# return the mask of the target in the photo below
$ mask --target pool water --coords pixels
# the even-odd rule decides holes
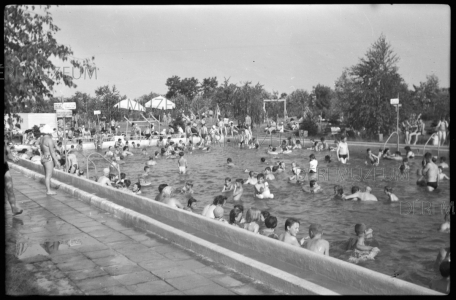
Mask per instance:
[[[166,183],[175,187],[183,187],[187,180],[193,181],[194,196],[198,201],[197,213],[201,213],[204,207],[212,202],[214,197],[220,194],[226,177],[230,177],[233,182],[238,178],[248,179],[245,169],[261,172],[268,165],[260,162],[261,157],[267,157],[267,163],[272,164],[278,160],[286,162],[286,172],[275,175],[277,180],[269,181],[269,186],[274,199],[255,199],[253,185],[244,185],[244,192],[241,200],[235,203],[230,196],[225,207],[225,218],[229,220],[229,213],[234,204],[243,204],[244,212],[251,207],[266,210],[278,218],[276,233],[283,233],[285,220],[290,217],[297,218],[301,223],[298,239],[308,235],[308,228],[311,223],[320,223],[323,227],[323,238],[330,242],[330,255],[347,261],[349,256],[343,248],[347,240],[354,235],[354,227],[356,223],[364,223],[373,230],[374,239],[366,244],[378,247],[381,251],[374,260],[358,263],[370,269],[427,287],[432,279],[438,277],[432,268],[439,248],[450,246],[450,234],[437,231],[444,219],[440,209],[442,202],[448,207],[449,199],[449,180],[440,184],[440,193],[429,193],[416,185],[416,170],[420,167],[421,157],[411,161],[411,169],[408,178],[390,179],[398,172],[399,162],[388,160],[382,160],[376,171],[376,177],[374,182],[372,175],[362,181],[358,178],[361,168],[364,175],[373,167],[365,164],[365,148],[357,148],[349,145],[350,153],[350,165],[341,165],[335,158],[335,152],[330,152],[333,162],[329,164],[324,163],[324,157],[328,152],[315,153],[319,162],[320,174],[329,166],[329,178],[320,177],[318,181],[324,191],[316,194],[309,194],[302,191],[301,186],[288,182],[288,178],[291,174],[291,162],[296,162],[299,167],[309,169],[309,156],[314,151],[304,150],[295,150],[292,154],[280,155],[278,159],[266,153],[266,147],[258,150],[240,149],[234,146],[214,147],[213,152],[207,153],[196,150],[191,154],[186,154],[189,168],[186,175],[178,174],[177,159],[159,159],[156,165],[152,166],[149,179],[153,185],[142,189],[142,196],[153,198],[158,194],[158,184]],[[372,187],[372,194],[377,196],[379,202],[339,201],[333,199],[333,188],[335,184],[343,186],[345,194],[349,194],[352,186],[357,184],[363,191],[366,186]],[[127,158],[121,166],[121,170],[134,184],[142,173],[148,156],[143,156],[140,149],[130,149],[135,155]],[[383,190],[386,185],[393,186],[393,192],[401,201],[393,203],[389,202]],[[109,165],[104,159],[92,156],[97,165],[98,177],[103,169]],[[337,168],[351,168],[353,176],[342,178],[337,175]],[[236,167],[226,167],[226,158],[232,158]],[[78,158],[85,171],[85,161],[79,153]],[[434,206],[430,216],[427,209],[430,202]],[[415,201],[415,211],[409,213],[412,201]],[[148,147],[148,153],[152,154],[158,148]],[[95,176],[93,166],[89,164],[91,177]],[[383,167],[386,179],[378,177],[382,172]],[[186,199],[181,199],[182,204],[186,207]],[[85,156],[95,151],[84,151]],[[426,208],[422,215],[422,205]],[[449,170],[444,171],[449,176]],[[304,185],[308,187],[308,180]]]

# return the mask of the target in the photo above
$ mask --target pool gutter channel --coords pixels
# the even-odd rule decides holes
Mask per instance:
[[[367,283],[360,283],[359,280],[353,279],[360,286],[356,287],[350,285],[319,274],[315,266],[309,266],[304,269],[294,264],[293,257],[279,257],[286,261],[279,261],[278,257],[268,257],[262,253],[255,254],[255,249],[244,248],[250,257],[229,249],[230,238],[219,238],[216,232],[203,232],[198,228],[190,228],[184,231],[187,225],[179,217],[174,220],[158,213],[154,215],[155,219],[140,213],[136,211],[134,206],[128,207],[122,206],[111,201],[96,195],[109,195],[109,188],[96,185],[96,190],[90,189],[83,190],[57,180],[52,179],[51,185],[64,191],[83,201],[108,212],[132,225],[152,232],[188,249],[233,269],[240,273],[253,278],[288,294],[338,295],[343,294],[412,294],[444,295],[442,294],[402,280],[394,278],[390,279],[394,285],[394,289],[384,290],[377,288],[372,289],[373,282],[366,279]],[[39,181],[44,182],[43,167],[21,159],[17,164],[10,163],[11,167]],[[84,178],[80,178],[58,171],[54,171],[54,178],[62,178],[74,183],[74,178],[95,183]],[[263,238],[272,243],[277,243],[277,247],[288,247],[291,252],[302,250],[275,240],[269,240],[269,238],[252,234],[252,238]],[[366,271],[378,274],[373,277],[388,276],[357,266],[353,265],[354,271],[357,276]],[[338,270],[333,265],[322,265],[326,272],[329,268],[333,273],[345,277],[351,274],[337,274],[344,271]],[[232,229],[243,234],[245,230],[233,227]],[[175,209],[167,208],[173,211],[169,216],[176,216]],[[132,194],[127,197],[146,199]],[[313,282],[320,282],[319,278],[324,283],[325,287]],[[209,234],[211,241],[201,238]],[[165,205],[156,201],[153,205]],[[183,214],[194,214],[184,211],[179,211]],[[208,218],[205,222],[217,222]],[[312,256],[316,254],[310,252],[305,254]],[[214,227],[221,226],[227,226],[220,223]],[[138,210],[147,214],[147,210]],[[338,260],[330,257],[326,259]],[[308,277],[308,281],[301,277]],[[293,270],[288,272],[282,269]],[[367,290],[361,289],[368,286]],[[100,194],[100,189],[104,189]],[[276,260],[273,264],[271,260]]]

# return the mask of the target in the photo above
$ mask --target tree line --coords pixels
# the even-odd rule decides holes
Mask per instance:
[[[264,99],[287,99],[287,113],[289,117],[300,117],[304,114],[307,122],[316,123],[318,114],[335,124],[342,122],[351,126],[358,131],[364,128],[367,134],[388,133],[394,130],[396,123],[396,110],[390,103],[391,98],[399,98],[402,105],[400,112],[401,121],[412,113],[419,114],[426,120],[449,116],[450,88],[440,88],[438,76],[428,75],[425,81],[410,89],[400,74],[397,65],[399,58],[393,51],[391,45],[383,34],[368,49],[364,57],[360,58],[358,63],[341,71],[340,77],[335,80],[334,87],[317,84],[309,91],[297,89],[289,94],[266,90],[262,84],[248,81],[233,84],[228,77],[220,81],[215,77],[204,78],[200,81],[196,78],[181,78],[176,75],[169,78],[165,81],[168,91],[164,96],[176,104],[176,109],[171,113],[176,115],[182,110],[196,114],[219,107],[222,116],[243,122],[247,114],[251,115],[253,123],[260,124],[268,117],[274,119],[283,117],[283,102],[267,102],[263,111]],[[134,112],[126,112],[112,107],[127,96],[121,94],[115,85],[98,87],[93,95],[76,91],[74,95],[63,99],[54,97],[54,85],[61,84],[76,88],[71,76],[65,74],[51,62],[51,56],[68,61],[76,68],[92,70],[96,68],[94,58],[74,59],[72,50],[68,47],[58,44],[53,35],[60,29],[53,23],[48,6],[39,7],[41,13],[37,13],[34,6],[6,6],[4,11],[5,81],[4,114],[11,114],[22,112],[54,112],[53,106],[54,102],[76,102],[76,112],[85,120],[94,119],[93,111],[98,110],[109,119],[114,118],[119,120],[126,114],[134,118],[140,116]],[[160,94],[151,92],[133,100],[143,104]]]

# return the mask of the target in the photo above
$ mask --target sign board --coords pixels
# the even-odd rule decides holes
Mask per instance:
[[[57,110],[69,110],[76,109],[76,102],[65,102],[63,103],[54,103],[54,109]]]
[[[394,99],[390,99],[390,104],[393,105],[398,105],[399,103],[399,98],[392,98]]]
[[[56,114],[57,118],[66,117],[70,117],[72,116],[72,112],[73,111],[69,110],[58,109],[57,111],[56,109]]]
[[[96,110],[94,111],[94,115],[98,115],[102,113],[100,112],[102,111]]]

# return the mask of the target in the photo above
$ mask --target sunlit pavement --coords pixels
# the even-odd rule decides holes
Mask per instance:
[[[40,294],[51,295],[90,295],[94,294],[123,295],[191,295],[195,294],[222,295],[280,294],[274,290],[234,271],[169,242],[153,234],[129,227],[110,215],[76,199],[60,190],[53,196],[45,196],[45,186],[15,170],[10,169],[13,179],[16,199],[24,210],[24,214],[13,217],[9,206],[5,199],[5,232],[6,254],[15,256],[18,260],[8,260],[6,268],[11,271],[20,268],[26,270],[33,278],[28,281],[37,285]],[[6,290],[6,294],[13,294],[17,292]]]

